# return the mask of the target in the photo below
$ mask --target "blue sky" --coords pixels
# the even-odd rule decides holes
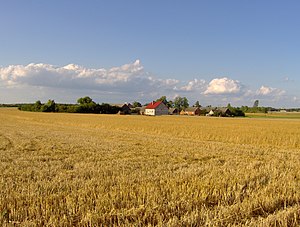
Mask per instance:
[[[46,101],[53,98],[58,102],[76,102],[77,98],[88,95],[98,102],[131,102],[135,100],[145,103],[164,95],[171,99],[178,96],[186,96],[192,105],[198,99],[202,105],[225,106],[228,102],[235,106],[250,105],[258,98],[261,105],[279,107],[300,107],[300,44],[300,3],[296,1],[178,1],[174,0],[158,1],[115,1],[81,1],[77,0],[43,1],[34,0],[22,1],[0,1],[0,103]]]

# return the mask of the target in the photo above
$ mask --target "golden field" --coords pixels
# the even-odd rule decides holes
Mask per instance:
[[[167,116],[160,117],[76,114],[20,112],[16,109],[1,108],[0,116],[0,225],[5,226],[300,226],[300,119],[211,118],[207,117]]]

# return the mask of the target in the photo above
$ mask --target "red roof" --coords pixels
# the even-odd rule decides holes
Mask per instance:
[[[163,101],[159,101],[157,102],[152,102],[146,106],[146,109],[156,109],[162,102]]]

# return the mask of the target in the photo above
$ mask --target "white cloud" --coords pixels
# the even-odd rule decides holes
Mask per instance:
[[[285,92],[286,91],[276,88],[274,88],[265,86],[261,86],[256,92],[257,95],[270,96],[280,96],[284,94]]]
[[[203,79],[196,78],[192,80],[187,81],[171,78],[166,79],[157,77],[145,71],[143,66],[138,59],[134,62],[107,69],[103,68],[88,68],[74,64],[70,64],[63,66],[56,66],[48,64],[43,64],[13,65],[5,67],[0,67],[0,103],[19,102],[33,102],[37,100],[46,101],[50,98],[58,102],[74,102],[80,97],[88,95],[98,102],[118,102],[138,100],[142,102],[148,102],[158,98],[165,94],[169,100],[179,96],[184,96],[188,98],[191,104],[199,99],[202,105],[226,105],[230,102],[233,105],[248,105],[253,100],[258,99],[263,101],[268,105],[276,106],[277,103],[298,103],[299,99],[293,98],[296,94],[288,96],[285,91],[278,88],[274,88],[266,86],[262,86],[257,90],[247,87],[238,81],[226,77],[213,79],[208,83]]]
[[[188,84],[183,86],[178,89],[178,90],[185,91],[192,91],[201,90],[203,89],[205,84],[205,80],[201,80],[195,79],[193,80],[188,82]],[[177,89],[176,87],[175,90]]]
[[[0,68],[0,78],[9,85],[10,84],[17,84],[21,85],[24,84],[36,86],[51,87],[81,87],[90,88],[101,87],[101,85],[114,85],[117,83],[124,83],[143,76],[143,66],[140,65],[140,61],[138,60],[133,63],[124,65],[120,67],[115,67],[108,70],[104,69],[89,69],[74,64],[70,64],[62,67],[56,67],[52,65],[44,64],[30,64],[26,66],[21,65],[11,66]]]
[[[163,79],[157,78],[144,71],[144,69],[139,60],[134,61],[136,62],[108,69],[101,68],[97,69],[87,68],[74,64],[70,64],[60,67],[47,64],[36,64],[32,63],[27,65],[13,65],[6,67],[0,67],[0,85],[10,89],[18,87],[23,91],[27,86],[27,89],[33,88],[41,88],[45,91],[51,92],[49,89],[55,89],[56,93],[58,89],[65,90],[76,90],[77,94],[81,91],[91,92],[92,91],[97,94],[103,96],[103,93],[112,95],[108,97],[118,96],[122,98],[131,97],[139,98],[140,97],[154,97],[160,95],[171,94],[174,90],[181,82],[176,79]],[[50,98],[53,94],[49,94]]]
[[[207,95],[212,94],[235,94],[240,92],[242,86],[239,81],[230,79],[226,77],[222,78],[217,78],[212,80],[209,84],[207,88],[204,93],[205,94]]]

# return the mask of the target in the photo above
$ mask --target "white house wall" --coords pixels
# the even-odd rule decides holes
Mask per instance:
[[[145,115],[149,115],[154,116],[155,114],[155,109],[145,109]]]

